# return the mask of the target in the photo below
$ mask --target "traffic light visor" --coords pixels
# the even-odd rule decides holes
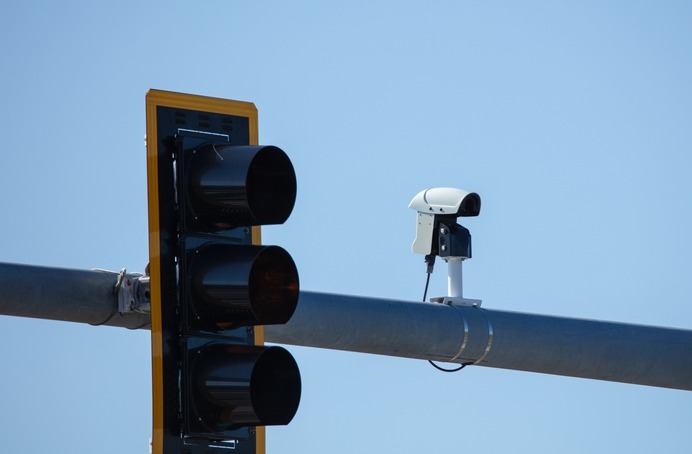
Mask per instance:
[[[290,353],[281,347],[260,347],[213,343],[193,352],[192,369],[192,406],[194,417],[193,425],[200,431],[220,432],[244,426],[267,425],[284,425],[289,423],[295,414],[299,405],[301,390],[301,380],[298,366]]]
[[[190,190],[189,201],[191,213],[196,220],[212,230],[220,230],[244,226],[278,224],[284,223],[292,211],[295,201],[297,184],[294,169],[289,158],[283,150],[274,146],[236,146],[224,144],[205,144],[194,150],[187,163],[187,177]]]
[[[228,329],[236,326],[260,324],[262,325],[286,323],[292,315],[298,303],[299,289],[299,281],[297,269],[289,253],[279,246],[257,246],[210,243],[191,254],[191,295],[194,317],[204,328],[213,330]]]

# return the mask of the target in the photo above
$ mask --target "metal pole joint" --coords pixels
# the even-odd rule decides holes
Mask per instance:
[[[118,275],[117,281],[114,287],[114,291],[117,295],[118,299],[118,310],[121,314],[130,313],[136,313],[149,314],[151,309],[149,284],[150,278],[148,274],[148,268],[145,274],[137,273],[128,273],[124,267]]]

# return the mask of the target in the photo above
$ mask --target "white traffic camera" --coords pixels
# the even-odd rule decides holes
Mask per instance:
[[[470,234],[467,248],[457,241],[446,239],[459,227],[466,230],[455,222],[458,217],[471,217],[479,215],[481,206],[480,196],[476,193],[454,188],[431,188],[419,192],[410,203],[408,207],[417,211],[416,237],[412,247],[413,252],[427,255],[454,256],[462,256],[470,259]]]

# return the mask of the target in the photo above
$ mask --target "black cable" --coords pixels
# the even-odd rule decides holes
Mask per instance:
[[[425,256],[425,261],[427,265],[427,274],[426,281],[423,298],[423,302],[426,302],[429,285],[430,281],[430,277],[433,271],[435,259],[435,255],[431,254]],[[431,365],[437,369],[444,372],[456,372],[460,370],[473,363],[465,363],[461,364],[458,368],[451,369],[447,369],[440,366],[436,364],[433,361],[429,360],[428,361]]]
[[[101,326],[105,324],[111,320],[115,315],[119,313],[117,309],[116,311],[110,314],[106,319],[101,322],[97,323],[88,323],[92,326]]]
[[[468,365],[473,364],[471,363],[465,363],[461,364],[458,368],[450,369],[446,369],[436,364],[433,361],[429,360],[428,361],[432,366],[441,371],[446,372],[456,372],[464,368]]]
[[[427,273],[427,275],[424,292],[423,298],[423,302],[426,302],[428,289],[430,280],[431,273]]]

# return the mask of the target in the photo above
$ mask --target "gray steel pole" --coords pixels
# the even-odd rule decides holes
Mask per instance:
[[[118,294],[114,291],[120,273],[104,271],[68,269],[5,263],[0,263],[0,314],[15,316],[121,327],[133,329],[149,326],[149,314],[129,313],[123,314],[119,313]]]
[[[301,292],[298,308],[288,324],[265,327],[265,339],[271,342],[467,364],[671,388],[692,390],[692,331],[675,329],[481,309],[477,307],[389,300],[308,292]]]
[[[692,331],[684,330],[489,310],[476,307],[402,301],[310,292],[301,292],[298,307],[288,324],[265,327],[265,339],[270,342],[484,366],[681,389],[692,390]],[[148,315],[139,313],[119,313],[117,297],[112,291],[119,275],[107,272],[71,270],[0,263],[0,314],[133,328],[148,328]]]

